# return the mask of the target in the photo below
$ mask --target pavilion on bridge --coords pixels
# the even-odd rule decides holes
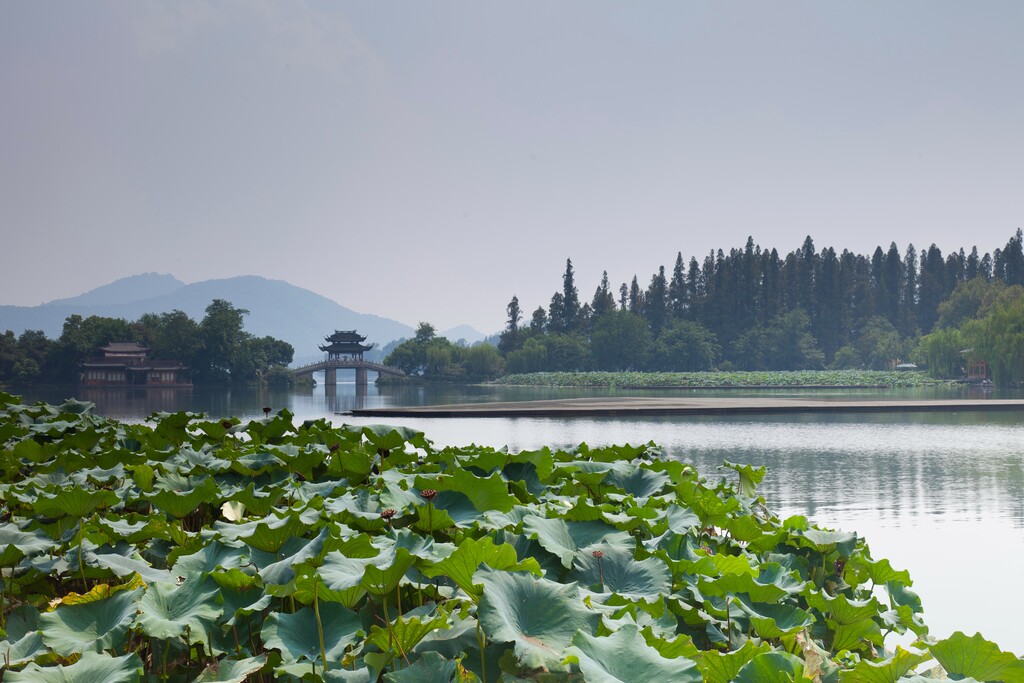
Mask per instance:
[[[328,360],[341,360],[346,359],[363,360],[363,353],[372,349],[376,344],[364,345],[366,337],[358,334],[355,330],[347,331],[340,331],[336,330],[333,334],[325,338],[326,345],[321,345],[317,347],[328,354]]]

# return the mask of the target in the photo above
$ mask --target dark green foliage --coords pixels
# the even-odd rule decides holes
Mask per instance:
[[[4,681],[347,681],[654,680],[670,682],[915,680],[927,665],[937,677],[1016,681],[1024,674],[1022,661],[979,635],[930,640],[909,573],[874,558],[858,533],[818,529],[802,517],[779,518],[755,489],[768,474],[764,467],[723,463],[724,478],[706,479],[681,461],[667,459],[651,444],[516,453],[474,446],[437,449],[418,431],[381,425],[334,427],[323,419],[296,424],[286,411],[259,420],[210,422],[195,413],[155,414],[146,424],[124,424],[94,416],[86,403],[28,406],[0,392],[0,468],[10,474],[0,486],[4,513],[0,528],[0,649]],[[882,645],[889,634],[905,634],[912,645],[889,652]],[[78,484],[59,484],[57,470]]]
[[[0,338],[0,382],[72,384],[78,382],[82,363],[87,358],[101,355],[100,348],[112,342],[135,341],[149,348],[149,358],[156,360],[178,360],[185,364],[195,382],[247,384],[258,383],[270,366],[286,366],[292,362],[293,350],[290,344],[269,336],[257,338],[244,330],[245,310],[236,308],[229,302],[217,299],[208,306],[203,321],[198,323],[179,310],[161,314],[145,314],[134,322],[105,317],[72,315],[66,319],[61,336],[49,341],[41,331],[25,331],[14,344],[11,332]]]
[[[482,343],[470,347],[453,343],[446,338],[437,336],[433,325],[421,321],[414,339],[403,341],[394,348],[384,360],[385,364],[401,369],[410,377],[433,381],[467,381],[491,379],[501,374],[505,367],[505,362],[498,350],[490,344]],[[521,330],[524,337],[527,331]]]
[[[1024,250],[1019,230],[1004,247],[980,256],[976,247],[944,254],[935,244],[920,253],[910,244],[902,254],[895,242],[866,256],[828,247],[818,250],[809,235],[797,249],[782,257],[776,249],[764,250],[749,237],[742,248],[710,251],[701,261],[693,257],[686,266],[681,251],[676,255],[670,278],[661,266],[643,289],[637,276],[620,287],[617,305],[605,273],[590,303],[579,307],[571,261],[567,261],[561,289],[553,294],[548,311],[538,308],[530,325],[531,336],[545,336],[526,350],[521,335],[515,344],[501,347],[511,371],[523,372],[563,370],[570,366],[605,368],[640,368],[679,371],[721,362],[730,367],[757,369],[808,368],[884,368],[905,357],[929,331],[982,315],[997,298],[985,285],[1002,288],[1024,278]],[[681,353],[677,338],[680,322],[699,324],[726,353]],[[590,356],[567,362],[565,353],[551,353],[552,346],[562,348],[563,342],[547,343],[546,337],[571,333],[588,337]],[[610,317],[625,312],[643,319],[649,329],[649,345],[631,325]],[[629,338],[614,340],[608,335],[614,327]]]

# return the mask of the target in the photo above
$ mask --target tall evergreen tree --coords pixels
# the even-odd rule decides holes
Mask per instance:
[[[648,322],[652,333],[655,337],[661,332],[668,318],[668,285],[666,279],[664,266],[660,266],[657,274],[653,275],[647,290],[643,298],[643,313]]]
[[[630,285],[628,307],[629,311],[635,314],[640,314],[642,309],[642,294],[635,274]]]
[[[1003,252],[1004,266],[1004,279],[1008,285],[1024,285],[1024,244],[1024,235],[1019,227],[1014,236],[1010,238]]]
[[[681,252],[677,252],[677,255],[668,289],[669,307],[670,313],[672,317],[678,320],[682,320],[686,312],[687,298],[687,287],[685,266]]]
[[[611,311],[615,310],[615,298],[611,291],[607,271],[604,271],[601,282],[597,288],[590,306],[593,316],[597,318]]]
[[[517,296],[514,295],[506,308],[507,314],[507,320],[506,327],[501,334],[498,345],[499,351],[504,354],[514,351],[521,347],[522,343],[519,324],[522,319],[522,314]]]
[[[561,313],[563,319],[562,324],[563,329],[568,332],[577,330],[579,325],[580,303],[577,289],[574,279],[574,273],[571,259],[566,259],[566,268],[563,278],[562,306]]]

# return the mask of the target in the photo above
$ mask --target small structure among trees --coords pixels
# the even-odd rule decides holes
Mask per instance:
[[[358,334],[355,330],[345,331],[336,330],[333,334],[325,338],[326,345],[319,345],[319,349],[328,354],[328,360],[336,360],[347,359],[362,360],[364,353],[372,349],[376,344],[363,345],[366,337]]]
[[[104,356],[86,359],[82,364],[82,383],[87,386],[158,386],[162,387],[190,385],[191,381],[184,376],[186,366],[179,360],[148,360],[149,348],[135,342],[110,342],[105,346],[100,348]]]

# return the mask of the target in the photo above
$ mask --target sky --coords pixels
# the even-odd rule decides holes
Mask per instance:
[[[11,0],[0,7],[0,304],[36,305],[142,272],[170,273],[186,282],[251,274],[289,281],[361,312],[445,328],[467,323],[488,334],[505,325],[505,307],[514,294],[527,314],[561,288],[566,259],[571,257],[582,301],[590,299],[605,269],[614,287],[636,275],[643,286],[660,265],[744,245],[747,238],[786,254],[811,236],[816,246],[870,253],[878,246],[999,249],[1024,221],[1024,3],[1012,1],[730,2],[310,2],[286,0],[32,2]]]

